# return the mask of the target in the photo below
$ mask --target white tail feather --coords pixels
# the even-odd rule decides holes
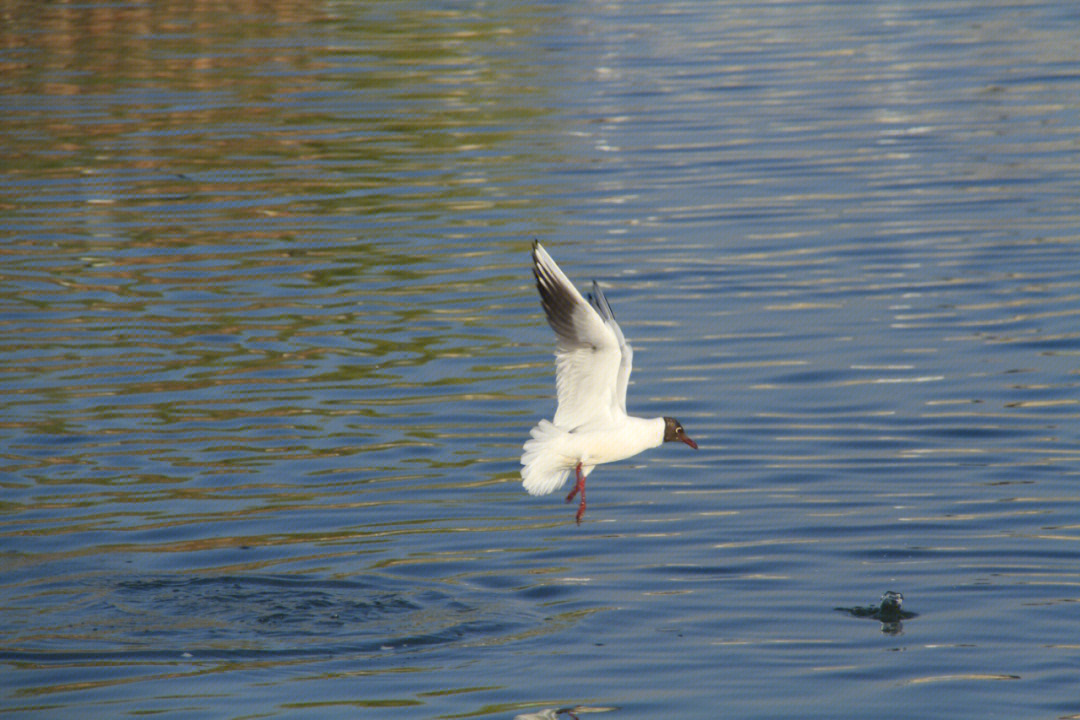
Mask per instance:
[[[521,473],[524,487],[530,495],[544,495],[552,492],[564,484],[571,470],[567,465],[567,460],[552,449],[551,445],[559,440],[565,432],[547,420],[541,420],[530,432],[532,439],[525,442],[521,459],[522,468]]]

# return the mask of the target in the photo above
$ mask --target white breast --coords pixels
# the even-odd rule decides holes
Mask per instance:
[[[578,458],[584,465],[591,466],[617,461],[634,456],[645,450],[662,445],[665,426],[663,418],[648,419],[625,416],[622,422],[615,426],[608,426],[595,429],[581,428],[565,436],[567,455]]]

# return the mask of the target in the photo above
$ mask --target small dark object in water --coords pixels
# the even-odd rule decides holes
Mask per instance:
[[[877,619],[882,623],[882,632],[889,634],[898,634],[902,629],[902,620],[913,618],[918,614],[902,610],[903,598],[902,593],[887,590],[881,597],[879,604],[874,606],[838,607],[834,610],[846,612],[854,617],[865,617]]]

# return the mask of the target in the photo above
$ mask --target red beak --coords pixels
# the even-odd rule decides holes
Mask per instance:
[[[680,434],[679,439],[681,440],[692,448],[696,450],[698,449],[698,445],[690,438],[684,434]]]

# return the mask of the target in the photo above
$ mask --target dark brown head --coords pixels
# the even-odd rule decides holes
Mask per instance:
[[[686,435],[682,426],[676,419],[668,417],[664,417],[665,423],[665,428],[664,441],[680,441],[685,443],[694,449],[698,449],[697,445],[691,438]]]

